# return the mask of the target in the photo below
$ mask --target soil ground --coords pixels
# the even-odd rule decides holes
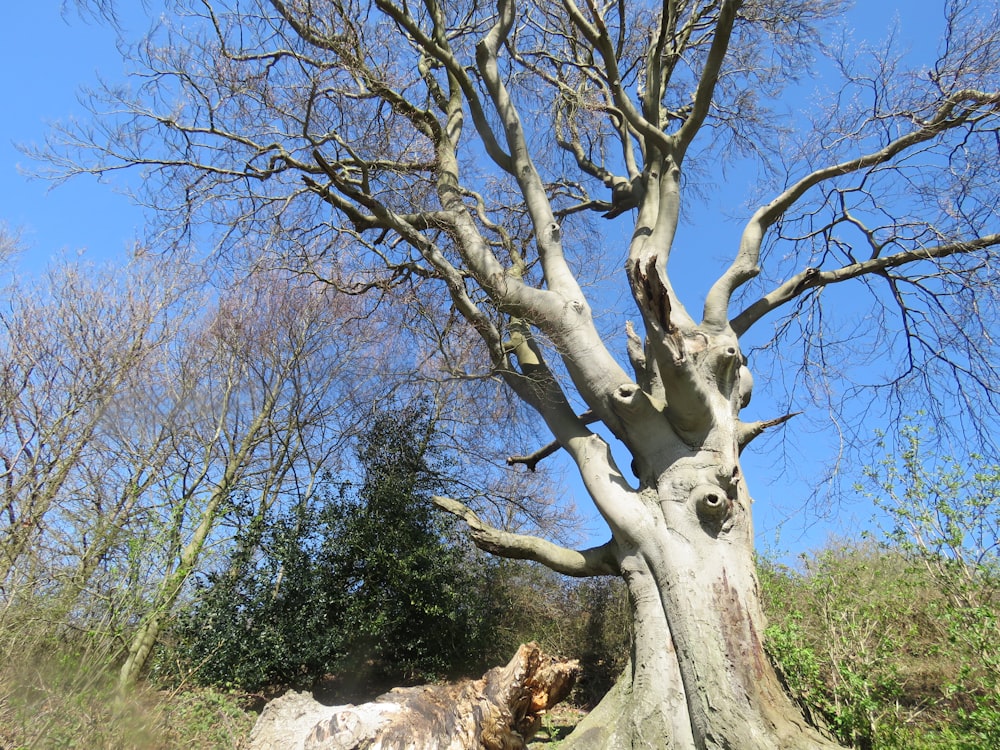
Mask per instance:
[[[558,704],[542,718],[542,726],[528,746],[529,750],[555,750],[558,746],[559,741],[567,736],[583,718],[587,712],[582,709],[565,704]]]

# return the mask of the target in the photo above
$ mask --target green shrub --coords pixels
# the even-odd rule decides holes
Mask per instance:
[[[897,550],[924,570],[930,584],[941,596],[936,612],[946,634],[940,649],[959,666],[944,687],[948,702],[954,709],[951,721],[940,729],[940,736],[960,748],[1000,747],[1000,600],[1000,551],[997,541],[1000,531],[1000,464],[972,452],[957,458],[924,448],[929,431],[912,420],[902,427],[899,437],[903,447],[898,457],[890,457],[865,472],[867,494],[889,520],[882,529],[885,547]]]
[[[764,562],[760,567],[768,625],[766,646],[793,695],[813,718],[826,725],[846,745],[861,748],[913,748],[912,729],[924,731],[951,712],[944,693],[960,672],[960,662],[947,650],[947,624],[941,616],[945,600],[922,566],[914,565],[906,556],[870,542],[836,544],[816,554],[804,557],[800,571]]]
[[[237,538],[236,551],[225,571],[208,576],[193,606],[178,619],[172,652],[204,684],[255,690],[274,683],[308,687],[329,673],[352,675],[379,683],[423,681],[462,672],[481,671],[488,637],[486,614],[490,607],[482,595],[482,563],[460,540],[451,520],[433,506],[429,497],[443,488],[434,464],[433,425],[419,409],[380,414],[356,451],[365,476],[359,487],[330,477],[323,491],[300,502],[282,515],[252,524]]]

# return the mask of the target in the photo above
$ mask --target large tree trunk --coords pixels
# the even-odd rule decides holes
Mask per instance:
[[[638,488],[588,472],[589,456],[583,456],[584,477],[615,534],[610,550],[631,594],[635,635],[631,664],[619,683],[561,748],[629,748],[766,750],[839,747],[837,743],[808,725],[785,693],[763,649],[764,620],[755,570],[751,502],[738,457],[743,445],[764,426],[743,424],[736,416],[749,398],[750,381],[731,331],[692,326],[684,330],[679,326],[661,332],[664,351],[654,358],[660,379],[647,377],[652,358],[636,360],[638,380],[648,383],[642,391],[631,384],[618,389],[619,412],[625,416],[622,433],[632,452]]]
[[[633,383],[597,357],[598,341],[593,333],[575,380],[595,396],[590,401],[601,420],[630,451],[635,482],[628,480],[616,465],[607,441],[581,429],[560,431],[558,418],[550,419],[562,447],[570,453],[593,500],[612,531],[612,540],[602,547],[573,554],[541,543],[492,532],[464,511],[478,545],[511,557],[528,557],[573,575],[619,574],[625,579],[632,600],[635,640],[630,668],[603,702],[560,747],[623,750],[629,748],[766,750],[839,747],[836,742],[809,726],[783,689],[763,649],[764,620],[755,570],[751,500],[740,466],[740,452],[753,436],[789,417],[747,424],[738,415],[749,401],[752,381],[731,328],[706,314],[706,323],[696,325],[673,298],[653,262],[632,266],[637,298],[648,313],[646,341],[632,333],[630,353],[636,377]],[[573,340],[558,345],[572,352]],[[547,403],[536,398],[543,414]]]
[[[438,685],[394,689],[368,704],[333,707],[323,706],[306,694],[290,693],[270,703],[264,710],[251,735],[249,750],[452,750],[524,750],[527,741],[539,728],[541,714],[569,694],[579,669],[577,661],[555,659],[545,655],[535,643],[521,646],[508,665],[490,670],[482,679],[449,685]]]
[[[631,661],[613,689],[560,746],[561,750],[593,749],[658,748],[676,750],[723,748],[738,750],[832,748],[840,745],[808,725],[786,695],[762,647],[762,623],[751,561],[735,564],[739,550],[720,548],[716,540],[698,545],[674,531],[662,530],[661,546],[671,549],[667,579],[661,582],[639,552],[621,562],[632,600],[635,637]]]

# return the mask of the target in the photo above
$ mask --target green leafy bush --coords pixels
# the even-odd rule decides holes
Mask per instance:
[[[958,458],[925,448],[925,432],[912,420],[901,429],[902,453],[866,470],[867,494],[885,514],[890,522],[883,531],[886,545],[901,552],[920,565],[942,598],[938,613],[948,636],[942,648],[960,667],[945,689],[949,701],[955,708],[953,720],[939,731],[954,747],[969,748],[1000,747],[1000,593],[1000,465],[974,452]]]
[[[837,543],[804,558],[800,567],[792,568],[765,561],[759,567],[768,616],[767,648],[790,691],[810,716],[829,727],[841,741],[853,747],[877,750],[977,750],[1000,747],[1000,582],[997,541],[1000,524],[1000,468],[973,454],[957,460],[924,450],[915,424],[902,429],[903,453],[865,471],[867,487],[861,487],[881,510],[882,533],[862,542]]]
[[[929,708],[923,692],[928,683],[939,683],[941,665],[931,656],[942,633],[927,612],[935,596],[919,573],[900,556],[885,552],[873,544],[843,543],[804,558],[801,571],[766,563],[760,567],[769,623],[765,642],[790,691],[812,718],[827,726],[846,745],[861,748],[892,747],[891,741],[911,717],[918,715]]]
[[[403,682],[433,678],[480,668],[487,638],[487,603],[482,596],[481,563],[458,538],[450,520],[432,506],[429,497],[443,487],[434,463],[433,425],[421,410],[405,409],[378,415],[371,430],[361,439],[356,455],[365,475],[359,486],[330,478],[322,492],[301,502],[277,518],[252,524],[237,540],[237,551],[226,570],[208,577],[193,607],[182,617],[175,631],[175,650],[200,681],[255,690],[269,684],[309,685],[330,672],[378,681]]]

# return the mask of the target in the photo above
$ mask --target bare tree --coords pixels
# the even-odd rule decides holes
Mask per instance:
[[[81,482],[87,472],[98,473],[105,457],[101,436],[109,412],[146,377],[154,360],[171,337],[171,327],[165,324],[165,314],[184,293],[184,285],[163,266],[154,278],[133,265],[124,271],[65,264],[52,268],[44,279],[31,283],[23,282],[11,290],[8,310],[2,315],[2,413],[0,427],[3,497],[0,510],[5,531],[0,549],[0,584],[10,596],[18,578],[31,577],[50,536],[63,533],[60,515],[66,509],[66,498],[81,498]],[[100,498],[92,498],[103,515]]]
[[[465,518],[478,545],[502,556],[535,560],[570,576],[621,575],[631,594],[635,634],[632,662],[616,687],[566,743],[565,747],[772,748],[833,746],[788,701],[762,649],[763,622],[754,570],[750,496],[739,454],[753,438],[791,415],[742,421],[753,386],[742,342],[771,340],[785,354],[795,334],[807,344],[804,365],[823,364],[831,331],[821,301],[846,281],[872,291],[872,311],[855,336],[877,358],[902,354],[902,367],[886,383],[901,400],[916,390],[995,420],[998,379],[992,366],[997,205],[1000,92],[1000,19],[989,3],[946,2],[939,55],[923,68],[907,70],[891,46],[865,54],[833,42],[825,25],[844,5],[810,0],[668,0],[656,6],[620,2],[457,3],[332,0],[217,3],[183,3],[133,52],[142,80],[136,94],[107,90],[94,101],[111,105],[90,129],[55,132],[49,162],[64,173],[143,167],[149,199],[168,223],[185,230],[204,215],[220,222],[231,258],[250,246],[279,263],[353,291],[381,290],[409,305],[401,331],[417,324],[443,357],[474,330],[482,366],[450,375],[498,378],[539,415],[558,448],[569,454],[612,537],[604,546],[582,551],[494,528],[464,503],[441,497],[439,505]],[[728,264],[704,288],[701,312],[688,312],[668,271],[686,193],[695,194],[736,153],[755,159],[762,171],[743,229],[728,251]],[[630,292],[639,324],[602,332],[582,283],[594,259],[622,257],[619,285]],[[829,53],[844,82],[808,123],[780,113],[781,96],[819,52]],[[620,251],[590,223],[594,215],[631,218],[631,237]],[[776,337],[755,335],[761,321],[787,312]],[[613,442],[628,450],[632,472],[615,464]],[[683,250],[708,255],[692,242]]]
[[[162,423],[169,435],[171,454],[145,490],[147,512],[154,512],[161,530],[144,545],[150,584],[141,623],[132,635],[120,676],[125,686],[139,677],[188,580],[201,566],[210,544],[229,538],[219,530],[224,519],[245,523],[281,504],[309,502],[324,472],[331,472],[353,429],[342,420],[352,413],[351,400],[367,386],[372,376],[359,363],[373,361],[374,341],[353,334],[353,300],[324,294],[273,274],[258,274],[223,295],[213,312],[184,340],[181,358],[173,370],[179,383],[191,384],[170,395],[173,418]]]
[[[22,281],[11,288],[3,324],[2,498],[3,542],[0,548],[0,582],[5,610],[38,607],[54,629],[106,620],[125,631],[138,617],[150,645],[208,539],[225,540],[216,529],[220,517],[241,520],[227,500],[234,491],[257,499],[260,512],[293,494],[309,496],[319,472],[335,470],[334,456],[355,429],[350,419],[372,378],[366,366],[378,352],[373,340],[353,335],[356,300],[309,289],[282,276],[259,275],[222,298],[213,317],[204,315],[212,290],[178,258],[167,260],[140,255],[126,269],[62,263],[35,282]],[[130,681],[144,662],[145,655],[128,668]]]
[[[346,472],[342,456],[372,413],[372,405],[411,379],[406,346],[389,345],[396,332],[367,301],[283,272],[258,273],[225,291],[214,287],[180,255],[161,259],[140,251],[126,267],[61,263],[36,280],[19,279],[7,290],[0,339],[4,354],[0,394],[0,454],[3,464],[0,516],[0,627],[6,655],[50,649],[53,637],[75,629],[96,633],[105,659],[122,662],[122,685],[131,685],[142,671],[163,628],[196,575],[230,554],[235,531],[287,512],[289,504],[311,504],[323,476]],[[436,399],[454,416],[455,400],[443,382]],[[451,424],[452,440],[464,440],[465,423]]]

